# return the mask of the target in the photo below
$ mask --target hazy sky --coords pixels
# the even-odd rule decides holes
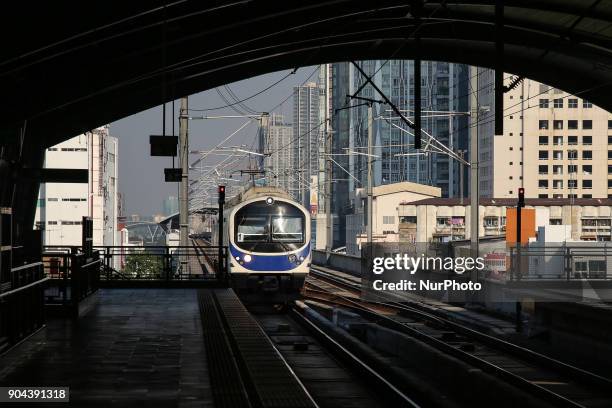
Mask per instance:
[[[161,212],[164,198],[170,195],[178,196],[178,183],[164,183],[163,168],[172,167],[172,157],[150,157],[149,134],[162,135],[162,108],[159,106],[111,123],[110,127],[111,135],[119,138],[119,188],[125,198],[125,215],[133,214],[150,215]],[[247,119],[206,120],[189,120],[190,150],[200,150],[209,148],[214,146],[241,126]],[[257,111],[267,111],[292,94],[294,86],[299,85],[311,76],[310,81],[316,81],[318,74],[315,67],[304,67],[266,92],[244,103],[249,107]],[[251,96],[279,80],[290,71],[282,71],[256,77],[228,85],[230,89],[241,99]],[[189,96],[189,109],[203,109],[223,106],[227,103],[213,89]],[[254,143],[257,131],[256,121],[232,138],[229,144]],[[206,112],[190,112],[192,116],[203,115],[234,115],[238,113],[229,108]],[[286,103],[274,112],[283,113],[288,121],[292,120],[292,106],[293,98],[289,98]],[[166,105],[167,113],[167,134],[172,134],[172,103]],[[178,112],[180,101],[175,102],[175,134],[178,135]],[[198,156],[191,155],[190,163],[196,160]],[[220,90],[227,94],[222,86]]]

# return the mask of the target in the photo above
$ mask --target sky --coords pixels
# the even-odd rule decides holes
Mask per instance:
[[[125,200],[124,215],[137,214],[146,216],[162,212],[163,199],[171,195],[178,196],[179,183],[165,183],[164,178],[164,168],[172,166],[172,157],[150,157],[149,135],[162,135],[162,107],[159,106],[122,119],[110,124],[110,133],[119,139],[119,189]],[[230,119],[200,120],[189,120],[189,132],[190,150],[204,150],[213,147],[243,125],[249,119],[239,118]],[[298,86],[307,80],[315,82],[318,77],[318,67],[304,67],[265,92],[244,103],[253,110],[266,112],[292,94],[294,86]],[[281,71],[255,77],[228,85],[232,92],[242,99],[250,96],[266,88],[287,75],[291,71]],[[189,97],[189,109],[204,109],[225,106],[226,102],[220,97],[216,90],[212,89]],[[253,121],[228,141],[227,145],[236,145],[244,143],[250,145],[254,142],[257,132],[257,121]],[[287,121],[292,121],[293,98],[291,96],[285,103],[273,112],[284,114]],[[212,115],[238,115],[231,107],[207,112],[190,112],[191,116]],[[166,134],[172,134],[172,103],[166,104]],[[175,103],[175,134],[178,135],[178,114],[180,102],[178,99]],[[190,164],[200,156],[190,155]],[[227,91],[222,87],[219,89],[227,95]],[[214,162],[215,158],[211,158],[209,162]],[[174,166],[178,166],[177,159]]]

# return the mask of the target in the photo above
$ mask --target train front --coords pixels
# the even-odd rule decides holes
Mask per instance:
[[[234,207],[230,213],[228,231],[230,257],[229,266],[233,287],[240,296],[247,300],[271,302],[284,302],[297,298],[309,271],[311,261],[310,230],[310,213],[296,202],[285,198],[270,196],[266,196],[248,200]]]

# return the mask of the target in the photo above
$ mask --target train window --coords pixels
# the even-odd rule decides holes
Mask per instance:
[[[267,242],[268,238],[268,221],[267,217],[261,216],[251,216],[247,217],[243,217],[237,227],[237,242]]]
[[[303,219],[300,217],[272,217],[272,241],[289,242],[303,242]]]

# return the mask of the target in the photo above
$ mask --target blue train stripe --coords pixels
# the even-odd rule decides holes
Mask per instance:
[[[289,254],[286,253],[277,255],[255,255],[251,254],[251,262],[245,262],[240,266],[253,271],[286,271],[294,269],[302,263],[306,261],[310,253],[310,242],[303,249],[295,253],[297,259],[296,262],[290,262],[288,258]],[[231,255],[235,261],[238,256],[241,262],[246,254],[230,243],[229,247]],[[299,257],[304,257],[304,261],[299,261]]]

